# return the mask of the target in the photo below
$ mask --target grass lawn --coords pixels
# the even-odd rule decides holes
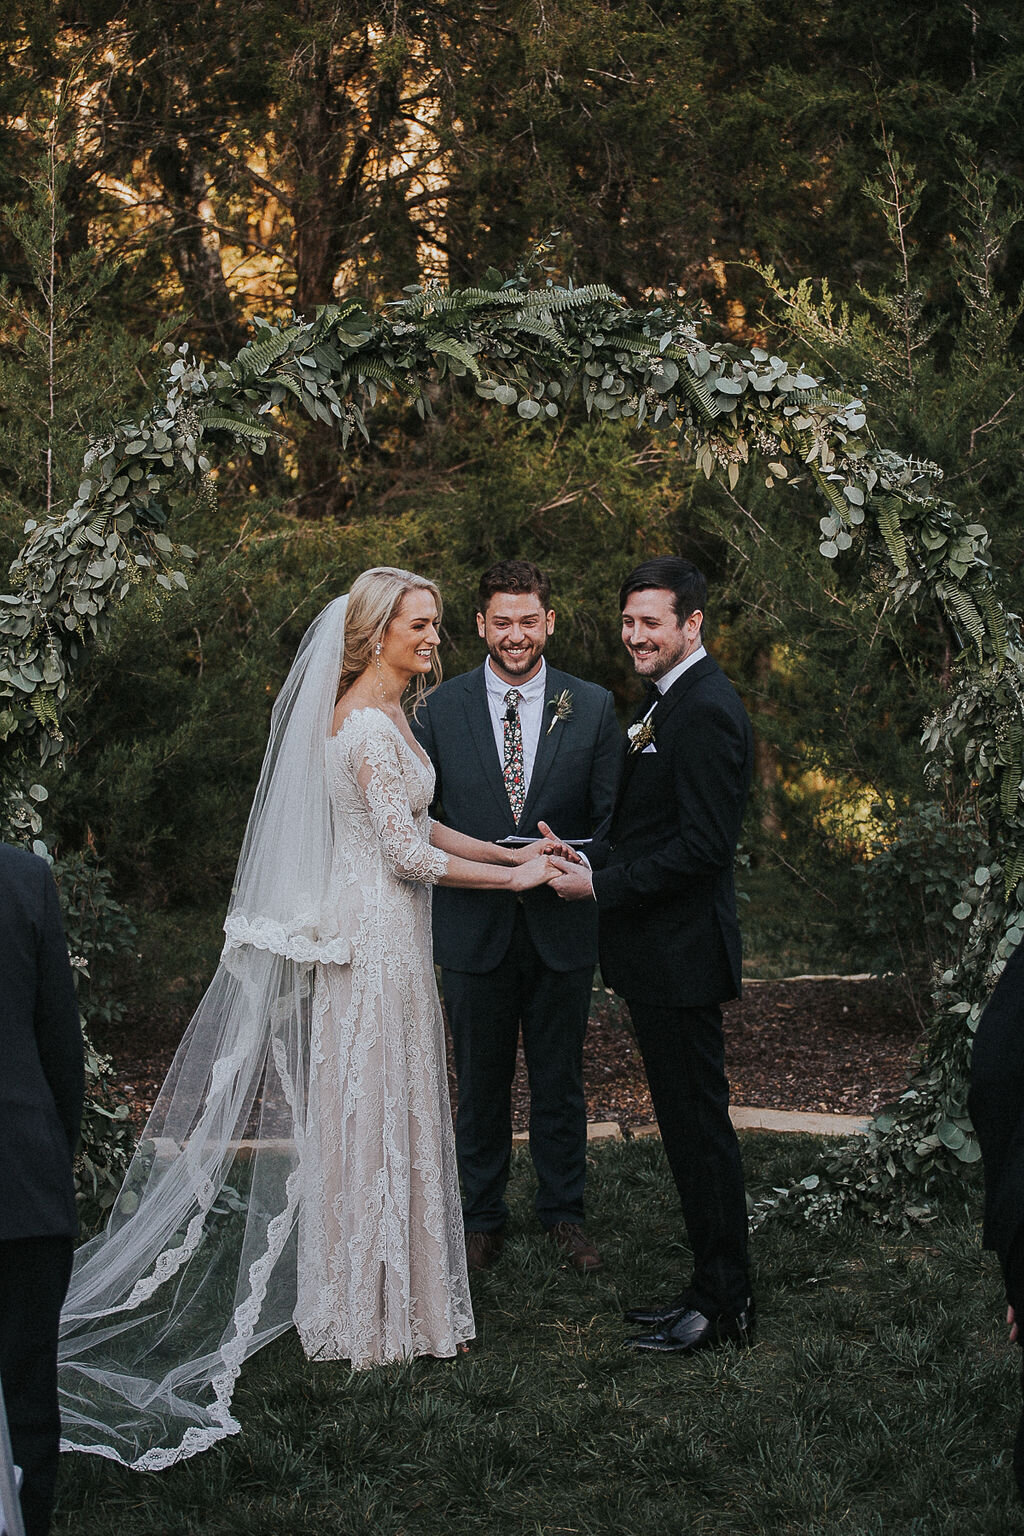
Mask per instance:
[[[1022,1533],[1008,1453],[1019,1407],[1017,1351],[1007,1346],[997,1266],[978,1246],[979,1184],[973,1183],[967,1205],[951,1199],[940,1221],[903,1239],[851,1222],[829,1235],[771,1227],[754,1238],[753,1253],[761,1332],[755,1348],[682,1360],[636,1358],[622,1348],[621,1305],[663,1294],[686,1270],[674,1195],[655,1139],[598,1145],[591,1158],[590,1225],[606,1256],[606,1271],[586,1281],[558,1266],[532,1220],[529,1158],[515,1157],[511,1236],[500,1265],[474,1283],[479,1339],[456,1363],[422,1361],[355,1375],[339,1365],[309,1365],[292,1334],[253,1359],[235,1399],[243,1434],[166,1473],[136,1475],[95,1457],[64,1456],[55,1531],[84,1536],[235,1536],[439,1536],[453,1532],[563,1536],[805,1533],[826,1536]],[[747,1135],[742,1144],[754,1192],[808,1170],[817,1150],[811,1138]]]

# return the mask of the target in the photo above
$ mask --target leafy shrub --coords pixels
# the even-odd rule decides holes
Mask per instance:
[[[864,933],[872,946],[875,970],[900,973],[919,1013],[921,995],[929,990],[933,978],[958,962],[967,930],[957,908],[971,890],[973,870],[990,862],[984,834],[974,821],[948,819],[938,803],[917,803],[895,823],[891,837],[870,843],[868,860],[856,867],[862,883]]]
[[[86,1231],[98,1228],[115,1198],[130,1160],[133,1138],[128,1106],[117,1088],[110,1058],[95,1049],[89,1035],[94,1023],[115,1024],[123,1016],[115,985],[115,971],[134,950],[135,929],[124,909],[110,894],[111,875],[91,853],[71,852],[54,864],[85,1039],[86,1092],[80,1146],[75,1162],[75,1180],[80,1219]]]

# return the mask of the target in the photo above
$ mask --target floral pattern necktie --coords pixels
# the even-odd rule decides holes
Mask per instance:
[[[519,714],[520,692],[514,688],[507,691],[504,701],[506,708],[503,725],[503,776],[514,820],[518,824],[525,801],[525,771],[521,723]]]

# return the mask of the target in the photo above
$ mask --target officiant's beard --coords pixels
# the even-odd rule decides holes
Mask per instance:
[[[535,639],[529,639],[524,649],[517,654],[508,655],[499,643],[488,647],[488,654],[496,670],[504,677],[510,679],[522,679],[536,670],[543,656],[548,635],[544,633]]]

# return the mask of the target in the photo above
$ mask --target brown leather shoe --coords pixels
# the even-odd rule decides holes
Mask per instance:
[[[548,1237],[555,1242],[577,1272],[587,1274],[600,1270],[603,1266],[603,1262],[595,1245],[587,1236],[579,1224],[564,1221],[546,1229]]]
[[[481,1272],[491,1268],[501,1255],[504,1245],[504,1229],[488,1231],[469,1231],[465,1232],[467,1268],[470,1272]]]

